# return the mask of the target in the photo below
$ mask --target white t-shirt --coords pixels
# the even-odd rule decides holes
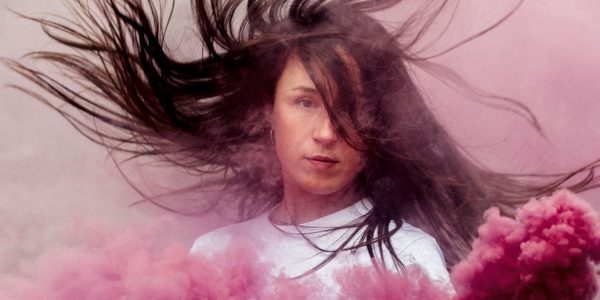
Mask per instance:
[[[271,266],[271,275],[275,277],[281,276],[292,277],[299,276],[310,270],[328,257],[331,253],[318,250],[299,234],[299,230],[314,243],[322,248],[334,250],[348,237],[353,229],[346,229],[331,231],[323,230],[362,220],[372,207],[368,200],[364,199],[348,207],[318,219],[305,223],[298,227],[290,225],[273,225],[269,219],[269,211],[253,219],[221,228],[201,236],[196,240],[191,249],[191,254],[199,254],[210,255],[224,250],[231,241],[242,242],[252,246],[259,256],[261,262]],[[395,251],[404,266],[419,266],[428,277],[450,292],[453,290],[442,254],[434,238],[414,226],[404,222],[401,228],[390,238]],[[354,252],[347,251],[339,252],[334,259],[315,271],[314,275],[321,279],[325,285],[336,285],[333,280],[335,272],[346,267],[374,265],[365,246]],[[388,269],[396,271],[390,254],[386,252],[384,256]],[[360,233],[353,238],[360,238]],[[376,258],[380,253],[376,252]]]

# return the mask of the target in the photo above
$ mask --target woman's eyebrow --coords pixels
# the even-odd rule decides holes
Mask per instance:
[[[299,90],[307,93],[311,93],[315,94],[320,95],[319,91],[315,88],[304,86],[298,86],[296,87],[295,87],[291,90],[297,91],[295,90]]]

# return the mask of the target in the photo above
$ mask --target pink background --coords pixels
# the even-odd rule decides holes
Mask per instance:
[[[472,84],[498,94],[518,99],[527,104],[539,119],[547,138],[543,139],[521,118],[506,112],[495,110],[464,98],[430,77],[422,74],[419,81],[431,101],[431,105],[451,131],[476,158],[493,169],[508,172],[544,172],[565,171],[582,165],[600,156],[600,35],[600,2],[594,0],[548,1],[526,1],[513,17],[491,32],[435,60],[453,68]],[[171,215],[148,206],[128,207],[139,198],[119,175],[105,149],[87,140],[51,109],[12,89],[2,86],[0,90],[0,255],[0,271],[10,271],[19,259],[40,253],[46,245],[54,243],[63,228],[72,226],[73,219],[99,218],[117,227],[141,220],[147,221]],[[59,1],[27,0],[0,0],[0,57],[18,58],[28,51],[57,48],[43,34],[37,25],[19,18],[9,12],[8,8],[36,16],[46,12],[64,13]],[[509,10],[514,1],[462,1],[459,7],[455,21],[436,49],[443,49],[491,24]],[[175,224],[168,238],[188,243],[197,235],[224,222],[212,215],[205,218],[172,217]],[[154,169],[152,175],[133,175],[138,181],[155,186],[157,182],[167,187],[172,173]],[[180,36],[190,34],[185,28],[190,21],[184,18],[185,6],[179,8],[172,31]],[[0,80],[2,84],[26,82],[4,68],[0,68]],[[596,191],[583,194],[596,208],[600,208],[600,193]],[[392,18],[396,12],[388,12],[385,18]]]

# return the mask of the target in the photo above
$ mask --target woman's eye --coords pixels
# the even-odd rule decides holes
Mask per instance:
[[[304,108],[311,108],[315,107],[315,103],[312,100],[308,99],[300,99],[298,102],[299,105]]]

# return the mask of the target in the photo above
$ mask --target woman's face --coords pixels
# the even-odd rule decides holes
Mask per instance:
[[[292,57],[288,61],[276,86],[273,113],[272,129],[276,152],[282,167],[282,174],[284,186],[286,191],[291,189],[316,195],[326,195],[350,189],[354,186],[356,177],[365,165],[365,153],[356,150],[337,134],[329,118],[321,96],[299,59]]]

